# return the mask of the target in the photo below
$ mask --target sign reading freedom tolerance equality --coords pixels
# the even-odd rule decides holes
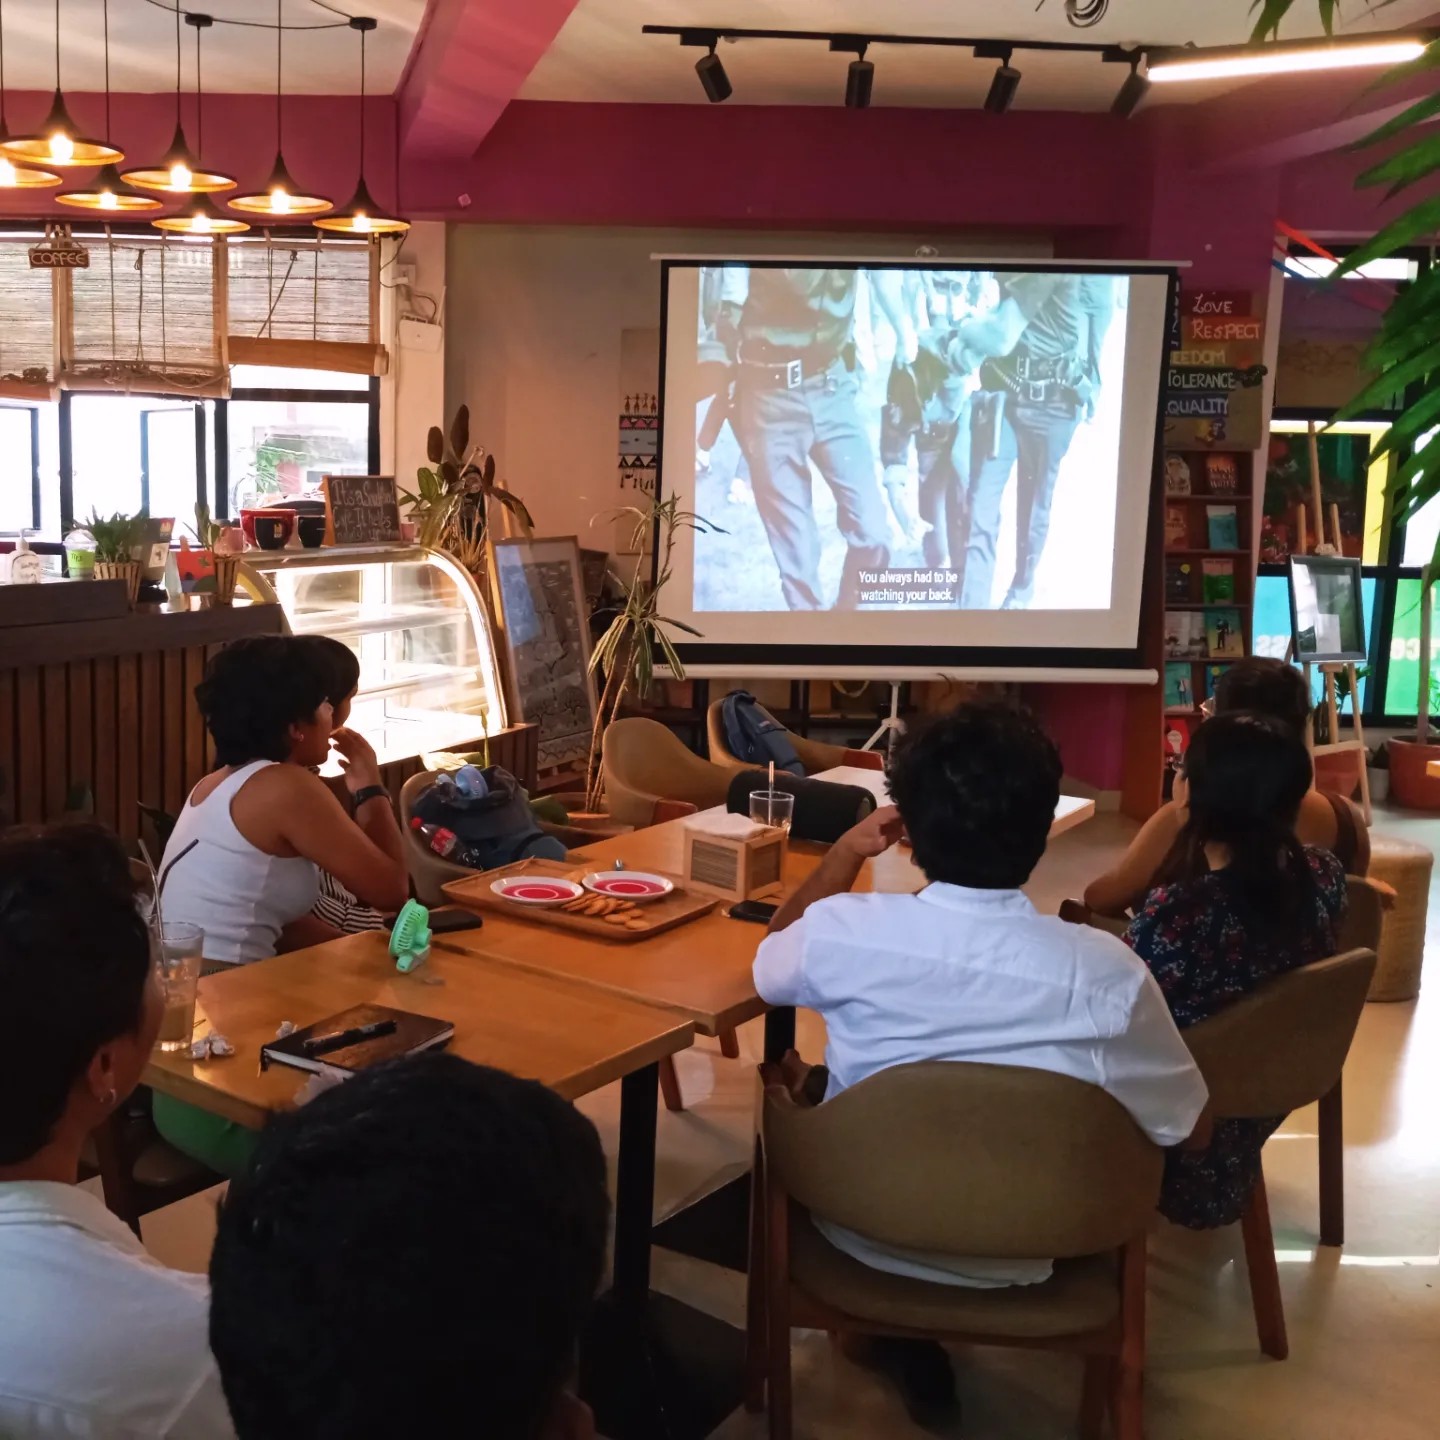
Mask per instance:
[[[1184,349],[1173,350],[1167,370],[1163,409],[1166,448],[1249,449],[1259,445],[1262,419],[1260,385],[1266,370],[1260,360],[1264,322],[1250,314],[1251,298],[1242,292],[1196,291],[1181,295]]]

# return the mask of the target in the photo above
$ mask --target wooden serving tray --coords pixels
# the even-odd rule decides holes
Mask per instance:
[[[489,888],[495,880],[515,876],[576,880],[597,866],[576,867],[575,863],[533,858],[445,883],[442,888],[448,899],[476,913],[492,912],[606,940],[623,943],[638,942],[677,927],[712,911],[719,902],[716,898],[684,891],[679,886],[667,896],[634,907],[639,916],[647,922],[643,929],[608,923],[602,918],[579,915],[554,906],[525,905],[504,899]]]

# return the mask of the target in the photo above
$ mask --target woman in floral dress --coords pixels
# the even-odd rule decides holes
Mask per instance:
[[[1153,972],[1181,1030],[1214,1015],[1279,974],[1333,954],[1346,903],[1345,870],[1330,852],[1296,841],[1294,823],[1313,774],[1304,742],[1272,719],[1242,714],[1211,718],[1195,732],[1173,792],[1183,826],[1147,900],[1128,929],[1127,941]],[[1168,1152],[1160,1208],[1167,1218],[1194,1229],[1214,1228],[1238,1220],[1259,1175],[1262,1144],[1286,1117],[1219,1120],[1211,1142],[1204,1150]]]

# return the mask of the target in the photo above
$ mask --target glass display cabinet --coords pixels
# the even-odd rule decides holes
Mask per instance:
[[[373,745],[382,764],[441,750],[467,749],[483,737],[505,730],[507,720],[487,612],[472,576],[448,555],[423,546],[398,545],[247,551],[239,571],[239,586],[258,601],[280,604],[291,634],[331,636],[351,648],[360,660],[360,685],[348,723]]]

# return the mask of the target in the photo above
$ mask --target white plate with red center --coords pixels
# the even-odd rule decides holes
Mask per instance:
[[[572,880],[553,878],[512,876],[494,880],[490,888],[495,895],[518,904],[542,907],[560,905],[582,897],[586,893],[581,886]]]
[[[582,877],[582,883],[587,890],[609,898],[622,899],[638,905],[663,898],[674,890],[674,883],[662,875],[626,869],[591,872]]]

